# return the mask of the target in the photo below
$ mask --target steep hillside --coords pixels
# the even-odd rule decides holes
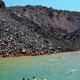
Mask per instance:
[[[67,11],[57,10],[50,8],[49,8],[42,6],[32,6],[28,5],[23,7],[19,6],[3,8],[1,6],[0,11],[0,53],[16,53],[27,52],[28,50],[35,51],[70,51],[79,50],[80,48],[80,13],[78,12],[71,12]]]

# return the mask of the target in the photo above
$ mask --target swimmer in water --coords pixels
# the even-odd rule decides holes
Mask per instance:
[[[71,73],[72,75],[72,70]]]
[[[33,76],[33,80],[36,80],[36,78],[37,77]]]
[[[48,79],[43,78],[43,80],[47,80]]]
[[[21,79],[24,80],[25,80],[25,78]]]

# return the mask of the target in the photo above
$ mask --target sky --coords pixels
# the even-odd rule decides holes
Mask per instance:
[[[41,5],[49,7],[52,7],[56,9],[66,10],[73,11],[79,11],[80,13],[80,0],[2,0],[5,2],[6,6],[19,6],[32,5]]]

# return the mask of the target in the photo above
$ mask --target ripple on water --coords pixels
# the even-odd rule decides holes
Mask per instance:
[[[39,79],[37,80],[42,80],[43,77],[47,78],[49,80],[80,80],[80,52],[68,52],[70,53],[65,53],[52,55],[44,56],[31,57],[17,58],[10,58],[0,59],[0,80],[21,80],[23,77],[30,78],[31,80],[32,76],[35,76]]]

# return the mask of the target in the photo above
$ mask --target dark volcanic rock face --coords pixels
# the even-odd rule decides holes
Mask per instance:
[[[5,8],[5,3],[1,0],[0,1],[0,8]]]
[[[38,50],[45,50],[62,51],[79,50],[80,48],[80,13],[78,12],[72,12],[57,10],[50,8],[39,6],[27,6],[23,7],[17,6],[19,7],[10,7],[4,10],[5,11],[0,11],[0,53],[18,53],[22,51],[23,49]]]

